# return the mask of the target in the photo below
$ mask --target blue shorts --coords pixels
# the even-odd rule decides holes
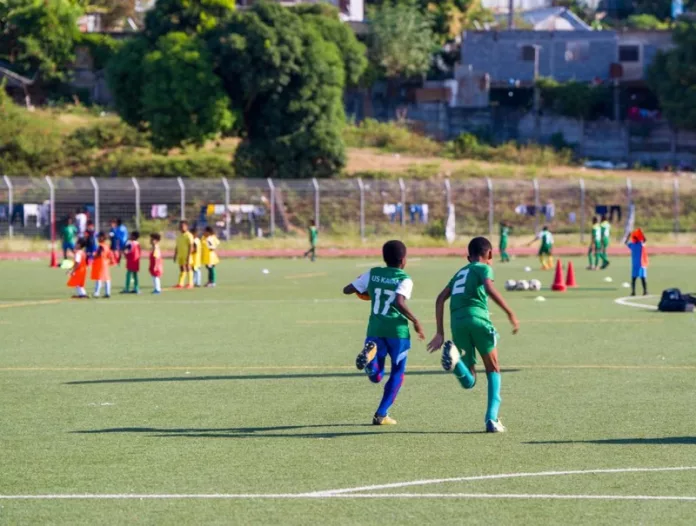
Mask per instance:
[[[380,369],[383,369],[384,363],[387,356],[389,356],[392,363],[392,368],[404,361],[404,368],[408,352],[411,346],[411,339],[390,338],[372,337],[368,336],[365,342],[372,341],[377,344],[377,361],[380,365]]]
[[[62,247],[64,251],[69,250],[74,251],[76,246],[74,242],[63,242],[62,245]]]
[[[637,269],[632,269],[632,278],[647,278],[647,268],[645,267],[641,267]]]

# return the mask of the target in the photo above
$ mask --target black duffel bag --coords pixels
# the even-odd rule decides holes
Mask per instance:
[[[680,290],[675,288],[664,290],[662,294],[661,299],[658,305],[658,310],[661,312],[693,312],[696,302],[696,296],[690,293],[682,294]]]

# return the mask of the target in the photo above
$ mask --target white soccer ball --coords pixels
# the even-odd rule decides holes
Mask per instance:
[[[517,282],[514,280],[510,280],[512,279],[505,281],[505,290],[507,291],[511,291],[515,290],[517,286]]]
[[[534,291],[538,291],[541,290],[542,284],[541,286],[541,282],[537,279],[534,279],[530,280],[529,285],[530,290]]]
[[[525,280],[521,280],[517,282],[516,290],[523,291],[529,290],[530,286],[529,281]]]

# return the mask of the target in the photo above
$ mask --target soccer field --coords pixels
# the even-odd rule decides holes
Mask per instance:
[[[482,373],[474,391],[464,391],[419,341],[412,345],[405,384],[390,414],[400,422],[391,428],[369,425],[383,390],[354,369],[355,354],[361,349],[370,304],[341,295],[342,287],[378,261],[362,260],[228,260],[219,266],[219,288],[175,291],[152,297],[148,273],[141,273],[144,294],[80,301],[71,300],[63,272],[47,268],[46,262],[0,262],[4,282],[0,290],[0,524],[213,524],[479,524],[693,524],[696,513],[696,319],[693,314],[661,314],[639,306],[657,304],[656,296],[621,305],[614,300],[628,295],[629,260],[616,258],[606,272],[587,272],[583,258],[574,258],[579,288],[565,293],[549,292],[552,272],[523,272],[537,260],[519,259],[494,267],[499,290],[506,279],[542,279],[544,291],[502,293],[521,320],[520,334],[511,336],[504,314],[492,305],[493,319],[501,335],[502,395],[501,418],[509,433],[483,434],[487,381]],[[434,299],[464,260],[412,259],[407,268],[416,285],[410,304],[431,337],[434,330]],[[649,286],[654,295],[671,286],[694,290],[694,259],[656,256],[651,261]],[[114,269],[114,291],[122,286],[124,270]],[[169,261],[163,283],[174,284],[174,268]],[[533,301],[541,293],[548,301]]]

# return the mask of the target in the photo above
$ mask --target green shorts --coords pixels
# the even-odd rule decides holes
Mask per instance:
[[[452,338],[455,345],[459,350],[465,353],[462,358],[467,367],[471,367],[477,363],[475,349],[482,355],[486,355],[493,351],[497,346],[498,338],[498,334],[495,328],[490,321],[479,318],[471,318],[464,320],[459,320],[451,325]]]
[[[551,255],[552,248],[551,246],[547,246],[541,245],[543,246],[540,246],[538,254],[539,256],[546,255]]]

